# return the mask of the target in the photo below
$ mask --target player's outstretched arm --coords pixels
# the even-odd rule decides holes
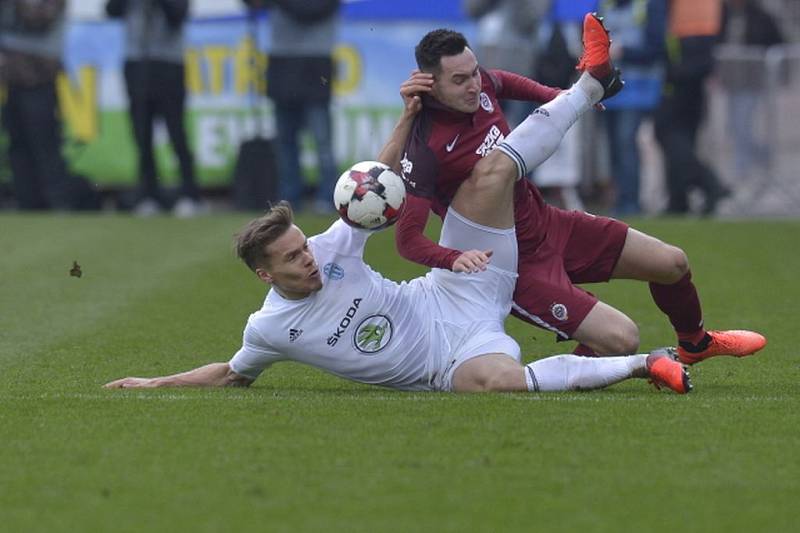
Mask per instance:
[[[249,386],[254,380],[233,372],[228,363],[213,363],[189,371],[168,376],[148,378],[130,377],[119,379],[105,384],[104,388],[145,388],[168,387],[213,387],[236,386]]]
[[[391,135],[379,153],[377,160],[389,166],[396,172],[400,173],[400,163],[404,147],[412,128],[414,117],[422,108],[421,95],[430,92],[433,81],[432,75],[414,70],[409,79],[401,84],[400,93],[403,100],[403,111]]]

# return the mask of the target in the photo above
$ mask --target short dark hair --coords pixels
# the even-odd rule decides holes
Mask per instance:
[[[285,233],[293,224],[293,211],[288,201],[282,201],[273,206],[262,216],[249,222],[244,228],[235,235],[235,246],[238,257],[244,261],[250,269],[254,271],[258,268],[264,266],[269,260],[266,250],[267,246],[273,243]]]
[[[439,69],[441,65],[441,58],[444,56],[453,56],[462,53],[469,45],[463,34],[449,29],[440,28],[429,32],[420,40],[415,49],[415,56],[419,69],[426,72]]]

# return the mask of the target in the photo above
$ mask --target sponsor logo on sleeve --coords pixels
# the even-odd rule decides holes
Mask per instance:
[[[401,175],[402,179],[408,183],[412,187],[416,188],[417,185],[415,181],[410,179],[409,177],[413,169],[413,162],[409,160],[407,152],[405,152],[400,162],[401,166]]]

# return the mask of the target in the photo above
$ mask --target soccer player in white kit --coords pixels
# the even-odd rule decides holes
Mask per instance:
[[[692,388],[685,370],[663,349],[647,354],[599,358],[565,355],[553,356],[522,365],[519,345],[504,331],[504,321],[509,313],[516,279],[517,247],[514,229],[513,190],[524,169],[533,169],[553,153],[567,129],[584,113],[603,98],[608,85],[585,72],[574,86],[527,118],[493,151],[476,165],[469,179],[461,185],[444,220],[440,241],[443,246],[470,251],[471,273],[434,269],[425,276],[397,284],[372,270],[362,259],[369,232],[350,227],[339,219],[324,233],[307,238],[293,222],[290,206],[283,201],[246,226],[237,236],[237,253],[261,280],[272,286],[261,309],[249,316],[241,347],[227,363],[213,363],[184,373],[154,378],[124,378],[105,384],[110,388],[181,386],[248,386],[274,363],[287,360],[301,362],[350,380],[404,390],[427,391],[563,391],[601,388],[634,376],[648,379],[683,394]],[[420,104],[417,87],[403,86],[405,110],[379,160],[395,164]]]

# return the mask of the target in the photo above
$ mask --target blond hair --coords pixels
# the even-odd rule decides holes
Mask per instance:
[[[290,204],[286,201],[282,201],[273,206],[262,216],[251,221],[235,235],[235,245],[237,256],[253,271],[267,264],[269,260],[266,248],[284,234],[293,224],[293,211]]]

